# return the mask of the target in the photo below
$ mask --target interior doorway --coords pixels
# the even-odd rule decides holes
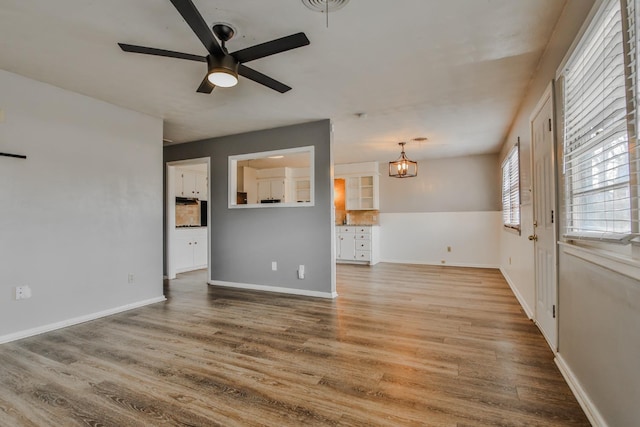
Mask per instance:
[[[210,158],[199,158],[166,163],[166,231],[166,268],[167,278],[174,279],[177,273],[206,268],[208,277],[210,277],[210,263],[211,245],[210,226],[211,216],[209,180],[210,172]]]

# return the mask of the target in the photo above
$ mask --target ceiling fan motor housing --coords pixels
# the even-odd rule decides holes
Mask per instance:
[[[230,55],[218,56],[208,55],[207,60],[209,73],[218,72],[222,72],[236,76],[238,75],[238,67],[239,63],[234,57]]]

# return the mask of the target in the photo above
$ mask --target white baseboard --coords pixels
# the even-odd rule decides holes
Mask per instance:
[[[208,284],[213,286],[228,287],[241,289],[265,291],[270,292],[289,294],[332,299],[336,298],[338,296],[337,292],[330,292],[332,293],[306,290],[272,286],[266,285],[252,284],[209,280]]]
[[[559,369],[586,415],[589,420],[594,427],[606,427],[608,426],[604,419],[588,396],[586,392],[582,387],[580,383],[575,376],[572,371],[559,353],[557,353],[554,360]]]
[[[78,324],[108,316],[159,302],[166,301],[164,296],[158,297],[137,302],[82,316],[22,331],[2,336],[0,336],[0,344],[9,342],[48,332],[59,329]]]
[[[421,261],[411,260],[389,259],[381,259],[380,262],[388,263],[403,264],[425,265],[440,266],[462,267],[471,268],[482,268],[497,269],[500,267],[498,265],[486,264],[459,263],[447,263],[443,264],[440,262]]]
[[[509,276],[504,269],[500,266],[500,271],[507,282],[512,291],[516,297],[521,306],[525,312],[529,319],[534,320],[534,314],[532,310],[526,302],[526,301],[517,288],[513,283]]]

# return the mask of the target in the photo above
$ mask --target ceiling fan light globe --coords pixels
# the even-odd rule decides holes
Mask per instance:
[[[222,69],[214,69],[208,74],[208,78],[209,82],[216,86],[223,87],[231,87],[235,86],[238,82],[237,75],[234,75],[230,70]]]

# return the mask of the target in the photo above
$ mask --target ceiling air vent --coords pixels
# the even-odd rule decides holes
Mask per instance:
[[[304,5],[308,8],[313,11],[320,12],[332,12],[340,9],[346,5],[350,0],[301,0]]]

